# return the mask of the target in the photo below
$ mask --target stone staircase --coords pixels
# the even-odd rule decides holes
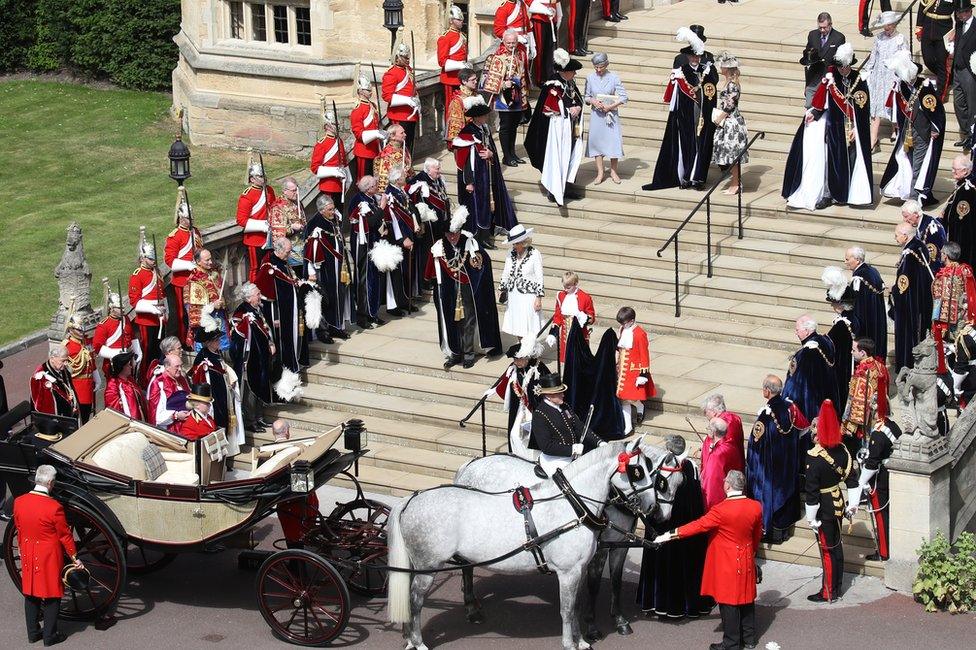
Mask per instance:
[[[621,164],[622,184],[591,185],[596,170],[592,161],[585,162],[578,177],[586,196],[561,209],[547,201],[538,183],[539,173],[525,165],[505,172],[522,223],[535,229],[534,243],[544,254],[547,290],[544,319],[549,317],[562,272],[570,268],[582,276],[582,286],[594,296],[598,317],[595,336],[601,335],[621,305],[633,305],[651,337],[651,370],[659,390],[640,432],[656,440],[673,432],[685,437],[694,451],[701,445],[685,418],[704,428],[700,405],[705,396],[719,391],[749,429],[763,402],[759,387],[766,373],[784,375],[789,354],[797,347],[792,321],[805,312],[817,316],[823,331],[832,320],[819,276],[825,265],[842,265],[845,248],[860,244],[890,283],[899,252],[892,233],[901,216],[896,202],[883,202],[873,209],[830,208],[816,212],[788,210],[779,194],[786,153],[803,111],[800,50],[820,8],[785,0],[744,0],[736,5],[690,0],[670,6],[631,12],[629,21],[616,24],[593,23],[590,48],[611,53],[611,68],[621,74],[632,99],[623,112],[626,158]],[[398,495],[448,482],[460,465],[481,454],[482,440],[478,414],[462,429],[457,423],[506,366],[506,360],[479,360],[472,369],[442,370],[433,305],[423,304],[420,312],[328,347],[315,345],[304,402],[275,409],[301,429],[322,430],[354,415],[368,423],[370,453],[362,459],[359,476],[367,490]],[[708,236],[704,209],[687,225],[680,238],[678,274],[681,316],[674,316],[674,251],[656,252],[701,198],[701,193],[676,189],[651,193],[639,189],[650,178],[667,115],[660,99],[677,45],[672,38],[677,27],[695,22],[705,23],[710,51],[731,50],[742,63],[744,93],[742,108],[751,131],[766,130],[766,138],[756,142],[743,175],[746,192],[742,198],[743,239],[737,237],[737,198],[714,194],[710,211],[713,278],[706,278]],[[882,576],[883,565],[863,560],[874,549],[868,523],[861,514],[845,538],[847,570]],[[810,531],[800,531],[788,544],[763,549],[766,558],[809,564],[820,562]],[[487,452],[506,449],[505,416],[497,400],[489,400],[485,415]],[[856,34],[853,5],[831,5],[836,28],[847,34],[863,60],[871,42]],[[874,161],[879,176],[891,148],[886,140]],[[506,250],[491,252],[497,279]],[[948,147],[942,162],[947,171],[954,152]],[[950,183],[945,179],[937,187],[944,198]]]

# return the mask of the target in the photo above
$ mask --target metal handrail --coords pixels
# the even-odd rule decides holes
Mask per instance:
[[[681,232],[702,206],[706,205],[706,242],[707,264],[707,277],[711,278],[713,274],[711,248],[711,221],[710,198],[719,185],[731,176],[731,171],[735,166],[740,164],[741,158],[746,154],[757,139],[764,139],[767,134],[763,131],[759,131],[751,139],[729,167],[711,187],[683,221],[663,244],[655,254],[660,258],[669,245],[674,244],[675,302],[675,316],[680,318],[679,273],[679,244],[678,239]],[[741,172],[740,168],[740,188],[737,194],[738,212],[738,239],[743,239]]]

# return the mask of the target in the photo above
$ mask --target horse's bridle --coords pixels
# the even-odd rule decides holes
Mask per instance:
[[[624,472],[630,486],[630,494],[626,494],[616,486],[612,486],[614,495],[610,502],[624,507],[637,517],[644,519],[652,513],[643,511],[640,502],[640,496],[643,492],[653,489],[655,498],[655,508],[659,504],[673,504],[675,499],[664,499],[661,494],[667,492],[667,481],[664,477],[664,472],[673,473],[682,469],[680,465],[668,466],[664,463],[674,454],[670,453],[664,455],[654,468],[647,475],[648,484],[644,486],[635,485],[635,478],[637,482],[644,480],[629,469],[630,465],[624,468]],[[639,456],[646,465],[649,459],[639,447],[630,456]]]

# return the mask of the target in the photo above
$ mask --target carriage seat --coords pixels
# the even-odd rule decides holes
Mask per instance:
[[[143,434],[137,431],[131,431],[114,437],[96,450],[88,460],[92,465],[142,481],[165,483],[180,485],[198,485],[199,477],[194,470],[195,466],[193,454],[160,449]]]

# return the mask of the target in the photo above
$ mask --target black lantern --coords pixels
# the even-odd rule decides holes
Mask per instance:
[[[182,141],[181,135],[178,135],[171,147],[168,155],[170,162],[170,177],[176,181],[179,186],[182,186],[185,180],[191,176],[189,164],[190,152],[187,146]]]
[[[395,44],[396,36],[397,31],[403,26],[403,12],[404,4],[402,0],[384,0],[383,4],[384,16],[384,25],[391,33],[391,53]]]

